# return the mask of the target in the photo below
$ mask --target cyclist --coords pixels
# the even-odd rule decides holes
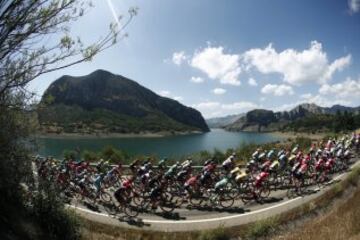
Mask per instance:
[[[167,167],[166,166],[167,158],[165,158],[167,157],[163,158],[159,161],[158,165],[158,169],[163,170]]]
[[[259,154],[260,156],[261,150],[259,147],[252,155],[252,160],[253,158],[256,162],[258,159]]]
[[[228,172],[234,167],[235,153],[234,153],[228,157],[224,162],[223,160],[222,166],[226,173],[227,172]]]
[[[112,169],[107,172],[104,178],[104,181],[111,182],[115,181],[117,176],[119,176],[121,174],[122,166],[123,165],[119,164],[113,167],[112,168]]]
[[[195,190],[199,190],[198,189],[197,185],[198,186],[197,182],[198,184],[198,179],[200,178],[201,174],[196,174],[198,175],[192,176],[187,180],[186,181],[184,185],[185,190],[188,191],[189,194],[192,194]]]
[[[98,175],[94,180],[93,184],[95,188],[97,194],[98,192],[99,194],[102,184],[103,180],[106,175],[105,173],[100,173],[102,174],[98,174]]]
[[[187,158],[186,161],[185,161],[181,164],[181,168],[184,169],[185,169],[192,165],[192,159],[191,158]]]
[[[121,186],[114,192],[114,195],[116,199],[120,204],[124,204],[124,203],[129,201],[130,199],[131,192],[132,188],[132,184],[134,180],[134,178],[133,176],[128,179],[122,182]]]
[[[177,162],[169,168],[168,171],[165,172],[164,177],[168,179],[170,179],[175,175],[178,168],[179,168],[180,164],[181,163]]]
[[[215,184],[214,188],[215,192],[219,193],[220,192],[225,188],[229,181],[229,178],[226,174],[222,179],[215,183]]]
[[[139,159],[135,159],[129,166],[130,170],[132,171],[133,175],[135,174],[140,163],[140,160]]]

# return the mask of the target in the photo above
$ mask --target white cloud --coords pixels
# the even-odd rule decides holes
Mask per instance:
[[[225,104],[219,103],[221,102],[205,101],[207,102],[203,102],[193,105],[192,106],[192,107],[200,111],[205,118],[217,117],[222,116],[239,113],[248,111],[257,108],[258,108],[262,107],[252,102],[242,101]]]
[[[275,111],[286,111],[290,110],[299,105],[303,103],[313,103],[319,106],[324,107],[330,107],[337,104],[348,106],[355,105],[352,102],[345,99],[339,99],[332,97],[328,97],[321,95],[317,95],[305,94],[301,96],[302,100],[291,103],[287,103],[277,107],[273,107],[272,110]]]
[[[248,80],[248,84],[251,86],[257,86],[258,85],[256,80],[253,78],[249,78]]]
[[[166,90],[162,90],[158,92],[159,95],[165,97],[169,97],[171,93],[170,91]]]
[[[212,90],[213,93],[217,95],[221,95],[226,93],[226,89],[220,88],[216,88]]]
[[[350,105],[350,102],[340,99],[336,99],[332,97],[326,97],[323,95],[318,95],[320,94],[315,95],[309,94],[311,93],[308,93],[300,95],[301,100],[296,103],[298,105],[302,103],[313,103],[323,107],[330,107],[336,104]]]
[[[213,47],[209,46],[201,51],[196,52],[190,62],[191,66],[200,70],[207,74],[209,78],[218,80],[223,84],[228,84],[238,86],[241,84],[238,78],[240,73],[241,73],[241,69],[239,64],[240,56],[235,54],[224,54],[224,47]]]
[[[304,99],[308,99],[312,97],[312,94],[310,93],[307,93],[300,95],[300,98]]]
[[[337,59],[330,64],[326,52],[323,51],[322,44],[316,41],[312,41],[309,48],[302,51],[298,51],[293,49],[287,49],[281,52],[277,52],[270,43],[265,49],[256,48],[246,51],[243,55],[243,60],[247,69],[254,67],[260,72],[264,74],[275,73],[279,73],[283,75],[284,81],[294,85],[300,85],[304,83],[316,81],[314,82],[324,83],[329,80],[336,71],[340,71],[350,64],[351,58],[351,54]]]
[[[320,106],[325,107],[330,107],[336,104],[344,105],[346,106],[350,106],[351,104],[351,102],[347,100],[343,99],[335,99],[332,97],[325,97],[320,95],[316,95],[306,100],[306,102],[310,103],[314,103]]]
[[[183,99],[184,98],[180,96],[176,96],[172,98],[177,101],[182,101]]]
[[[197,104],[193,104],[195,105],[191,106],[197,109],[202,112],[204,111],[213,110],[219,109],[218,108],[222,105],[218,102],[206,101],[207,102],[202,102]]]
[[[190,81],[194,83],[203,83],[204,81],[204,79],[200,77],[191,77]]]
[[[352,99],[359,99],[360,97],[360,78],[357,80],[353,80],[349,78],[348,78],[343,82],[331,85],[325,84],[320,87],[319,92],[322,95],[327,95],[334,96],[339,99],[347,99],[345,98]]]
[[[284,111],[288,111],[292,109],[298,105],[302,103],[300,102],[297,102],[293,103],[288,103],[278,106],[270,108],[271,110],[275,112]]]
[[[159,94],[160,96],[169,98],[173,99],[177,101],[182,101],[183,99],[183,97],[181,96],[173,96],[171,92],[167,90],[162,90],[158,92],[158,96]]]
[[[350,13],[356,13],[360,11],[360,0],[348,0],[348,4],[350,11]]]
[[[247,110],[251,110],[255,108],[259,108],[260,106],[254,103],[246,101],[242,101],[240,102],[236,102],[229,104],[223,104],[222,107],[223,109],[230,110],[235,110],[239,111],[239,110],[243,111]]]
[[[290,86],[282,84],[281,85],[271,84],[266,84],[261,90],[262,93],[267,94],[271,94],[275,96],[293,95],[294,93],[293,88]]]
[[[177,65],[181,65],[187,58],[187,56],[186,56],[184,51],[179,51],[181,52],[174,52],[172,58],[172,62]]]

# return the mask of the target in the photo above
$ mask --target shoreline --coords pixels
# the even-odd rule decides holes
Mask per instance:
[[[59,134],[55,133],[49,133],[43,134],[45,133],[38,134],[40,133],[33,135],[37,138],[59,139],[93,139],[98,138],[102,139],[117,138],[158,138],[172,136],[177,136],[188,135],[197,134],[201,134],[204,132],[196,131],[190,131],[188,132],[158,132],[150,133],[152,132],[136,133],[101,133],[93,134],[71,133],[63,133]]]
[[[271,134],[279,137],[284,138],[285,141],[290,138],[291,139],[293,139],[299,137],[304,137],[309,138],[313,140],[320,140],[324,138],[325,136],[329,134],[330,133],[316,133],[298,132],[284,132],[276,131],[274,132],[268,132]]]

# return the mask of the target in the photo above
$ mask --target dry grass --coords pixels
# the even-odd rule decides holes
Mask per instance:
[[[329,213],[319,216],[306,222],[299,230],[293,231],[281,236],[274,237],[273,239],[282,240],[314,240],[312,239],[326,240],[330,239],[332,240],[355,239],[360,239],[360,187],[356,191],[352,196],[339,206],[335,206]]]
[[[200,232],[171,232],[173,233],[138,230],[122,228],[95,222],[84,219],[83,218],[82,239],[87,240],[149,240],[164,240],[168,239],[177,240],[190,240],[197,239],[203,234]]]

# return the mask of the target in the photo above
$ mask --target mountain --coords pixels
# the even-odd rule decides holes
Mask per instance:
[[[247,112],[246,115],[240,118],[236,121],[223,127],[227,130],[232,131],[266,132],[269,132],[281,130],[285,129],[292,124],[296,122],[299,126],[309,123],[331,122],[333,120],[330,116],[335,114],[338,112],[346,112],[356,114],[360,114],[360,107],[347,107],[339,105],[335,105],[329,108],[327,107],[321,107],[315,104],[304,103],[297,106],[290,111],[276,112],[270,111],[272,110],[257,109]],[[307,120],[299,124],[299,121],[305,119]]]
[[[245,113],[241,113],[241,114],[228,115],[228,116],[213,118],[206,119],[206,121],[207,125],[211,128],[220,128],[233,123],[241,117],[242,117],[246,114]]]
[[[358,107],[350,107],[339,105],[335,105],[330,108],[324,108],[326,109],[325,111],[330,114],[334,114],[339,111],[342,112],[346,112],[344,111],[351,112],[356,114],[360,114],[360,106]]]
[[[277,121],[278,116],[272,111],[263,109],[256,109],[246,113],[246,115],[242,117],[233,123],[226,126],[225,127],[226,130],[233,131],[238,131],[259,132],[263,132],[274,131],[277,127],[278,124],[275,125],[277,126],[273,126]]]
[[[200,131],[205,132],[210,130],[200,112],[192,108],[187,107],[172,99],[159,96],[150,90],[133,81],[122,76],[113,74],[103,70],[98,70],[88,75],[79,77],[63,76],[53,82],[45,92],[38,107],[38,118],[43,132],[72,133],[126,133],[159,132],[164,131],[179,132]]]

